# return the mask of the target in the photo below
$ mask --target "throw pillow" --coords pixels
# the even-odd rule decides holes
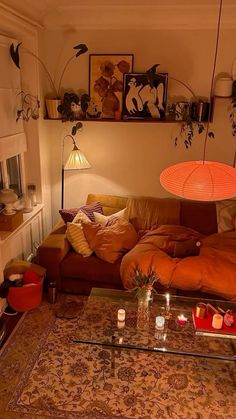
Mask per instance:
[[[86,257],[90,256],[93,252],[89,246],[89,245],[85,237],[81,224],[75,223],[67,223],[67,229],[66,236],[69,242],[75,251],[85,257]]]
[[[232,199],[233,200],[228,200],[220,201],[216,203],[217,217],[218,233],[220,233],[234,230],[234,222],[236,215],[236,200]]]
[[[98,257],[108,262],[113,263],[118,260],[121,256],[129,250],[133,248],[137,242],[138,237],[136,232],[134,228],[131,223],[126,220],[122,218],[118,218],[115,223],[110,226],[102,226],[97,223],[92,223],[88,224],[82,223],[84,231],[85,236],[88,242],[91,249],[95,252]]]
[[[91,221],[95,221],[93,213],[96,211],[97,212],[103,214],[103,211],[101,203],[97,202],[86,205],[85,205],[78,208],[64,209],[59,210],[59,212],[65,224],[68,222],[72,222],[77,213],[81,210],[82,211],[89,217]]]
[[[80,209],[72,221],[72,223],[79,223],[83,222],[88,223],[88,222],[90,223],[91,221],[89,217],[82,211]]]
[[[94,214],[95,222],[96,222],[104,226],[108,224],[110,225],[118,218],[123,218],[127,220],[128,219],[127,216],[126,208],[123,209],[111,215],[107,216],[97,212],[94,212]]]

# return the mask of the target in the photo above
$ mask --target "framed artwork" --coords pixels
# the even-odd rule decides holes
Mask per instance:
[[[101,115],[101,118],[117,118],[117,115],[121,117],[123,100],[123,82],[124,74],[133,71],[133,54],[89,54],[89,94],[93,107],[96,107],[97,112]]]
[[[133,73],[124,75],[124,84],[123,107],[123,119],[148,119],[153,118],[162,120],[165,119],[167,98],[168,73],[160,73],[155,75],[150,82],[147,73]]]

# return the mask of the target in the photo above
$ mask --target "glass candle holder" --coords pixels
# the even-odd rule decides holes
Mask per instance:
[[[161,330],[165,329],[164,328],[165,322],[165,317],[161,315],[160,315],[156,317],[155,321],[155,325],[156,329]]]
[[[183,314],[181,314],[177,316],[177,320],[176,320],[179,325],[181,326],[185,326],[188,320],[186,316]]]

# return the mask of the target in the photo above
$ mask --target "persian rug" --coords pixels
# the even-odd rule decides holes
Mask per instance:
[[[62,319],[55,316],[57,306],[44,302],[41,306],[25,314],[18,324],[17,328],[0,352],[0,419],[60,419],[157,419],[236,419],[236,409],[234,363],[222,362],[179,356],[150,353],[133,350],[120,350],[115,352],[115,368],[111,368],[111,351],[104,347],[73,343],[72,338],[78,325],[78,319]],[[79,303],[82,311],[85,297],[74,297]]]

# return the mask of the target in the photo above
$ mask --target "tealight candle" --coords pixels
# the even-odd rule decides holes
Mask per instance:
[[[184,316],[184,314],[181,314],[177,316],[177,323],[182,326],[184,326],[187,322],[188,321],[187,317]]]
[[[160,330],[164,329],[165,321],[165,320],[164,316],[158,315],[160,316],[157,316],[155,320],[156,328],[156,329]]]
[[[126,314],[124,309],[119,309],[117,315],[118,321],[120,321],[124,322],[125,320],[125,314]]]
[[[220,314],[214,314],[213,316],[212,323],[212,327],[216,329],[221,329],[223,325],[223,316]]]

